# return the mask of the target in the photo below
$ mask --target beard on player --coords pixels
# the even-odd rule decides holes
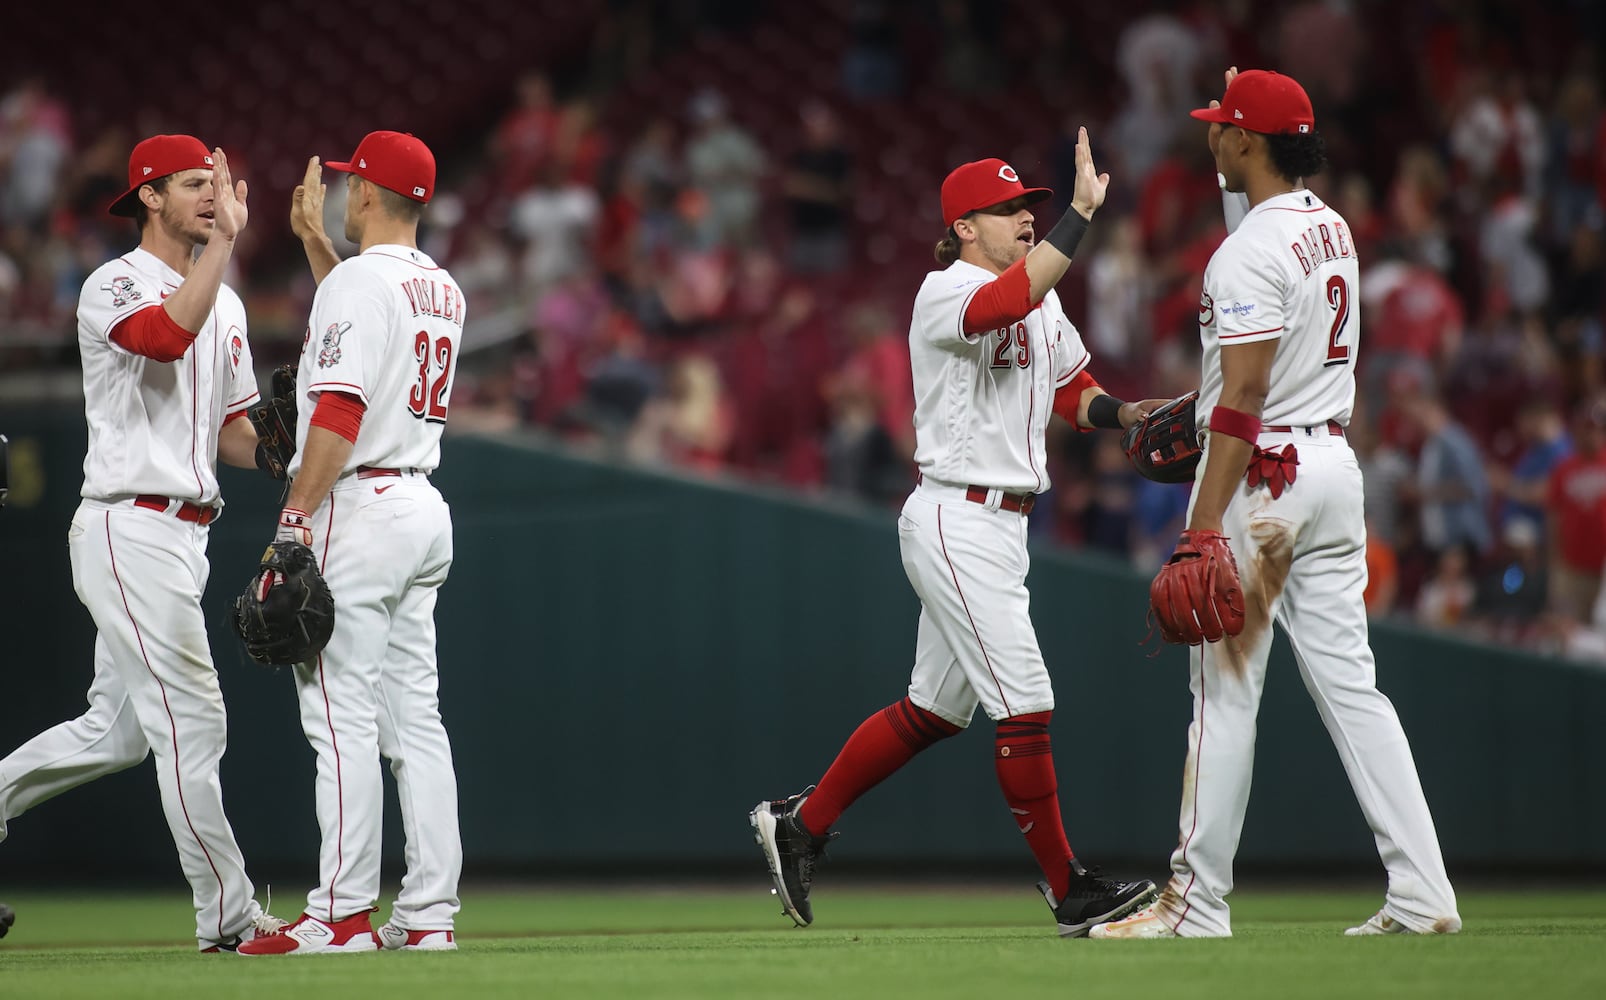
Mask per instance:
[[[1000,273],[1025,256],[1034,246],[1033,216],[1023,209],[1007,216],[978,213],[970,218],[975,229],[977,251]]]

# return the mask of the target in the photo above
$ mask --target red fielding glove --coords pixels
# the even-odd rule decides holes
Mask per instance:
[[[1240,634],[1245,625],[1245,604],[1235,559],[1225,536],[1216,531],[1183,531],[1172,557],[1158,572],[1150,587],[1150,613],[1166,643],[1196,645]]]

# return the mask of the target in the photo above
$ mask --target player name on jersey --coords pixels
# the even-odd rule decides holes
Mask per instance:
[[[428,316],[445,319],[462,328],[466,311],[466,303],[460,292],[451,285],[420,278],[410,278],[401,282],[401,288],[410,305],[414,316]]]
[[[1301,235],[1300,241],[1290,244],[1291,248],[1302,269],[1304,275],[1308,277],[1316,266],[1333,259],[1357,257],[1348,237],[1343,222],[1335,220],[1330,223],[1324,222],[1308,227]]]

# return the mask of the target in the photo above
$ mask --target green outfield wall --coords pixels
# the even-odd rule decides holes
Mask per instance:
[[[455,746],[464,842],[471,870],[644,866],[666,875],[747,859],[752,849],[744,814],[758,798],[787,795],[818,777],[862,717],[903,695],[919,611],[898,559],[895,513],[620,468],[515,439],[452,438],[435,481],[453,506],[457,560],[438,609],[443,712]],[[1492,865],[1606,865],[1606,672],[1382,626],[1373,633],[1381,684],[1403,716],[1452,871]],[[1173,844],[1189,705],[1183,653],[1143,649],[1146,582],[1123,566],[1087,556],[1037,549],[1030,578],[1034,616],[1058,697],[1053,732],[1067,826],[1080,855],[1160,866]],[[0,430],[13,438],[13,505],[0,513],[1,751],[80,711],[91,675],[92,623],[73,593],[64,536],[80,482],[85,433],[77,407],[0,409]],[[205,602],[231,722],[222,780],[229,812],[252,867],[311,878],[316,854],[311,754],[300,734],[290,675],[251,666],[222,622],[226,600],[243,585],[274,528],[278,487],[256,473],[224,470],[227,513],[212,527],[212,578]],[[1239,858],[1246,864],[1340,867],[1376,865],[1372,840],[1286,647],[1278,641],[1260,719],[1258,772]],[[856,862],[1030,862],[993,780],[991,725],[980,718],[971,731],[935,747],[844,816],[836,857]],[[0,854],[0,883],[39,877],[178,874],[149,762],[53,800],[15,821]],[[387,849],[400,857],[393,811]]]

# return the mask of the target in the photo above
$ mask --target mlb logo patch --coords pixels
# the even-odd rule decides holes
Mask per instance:
[[[413,195],[420,198],[425,195],[425,190],[423,187],[415,186],[412,190]]]

